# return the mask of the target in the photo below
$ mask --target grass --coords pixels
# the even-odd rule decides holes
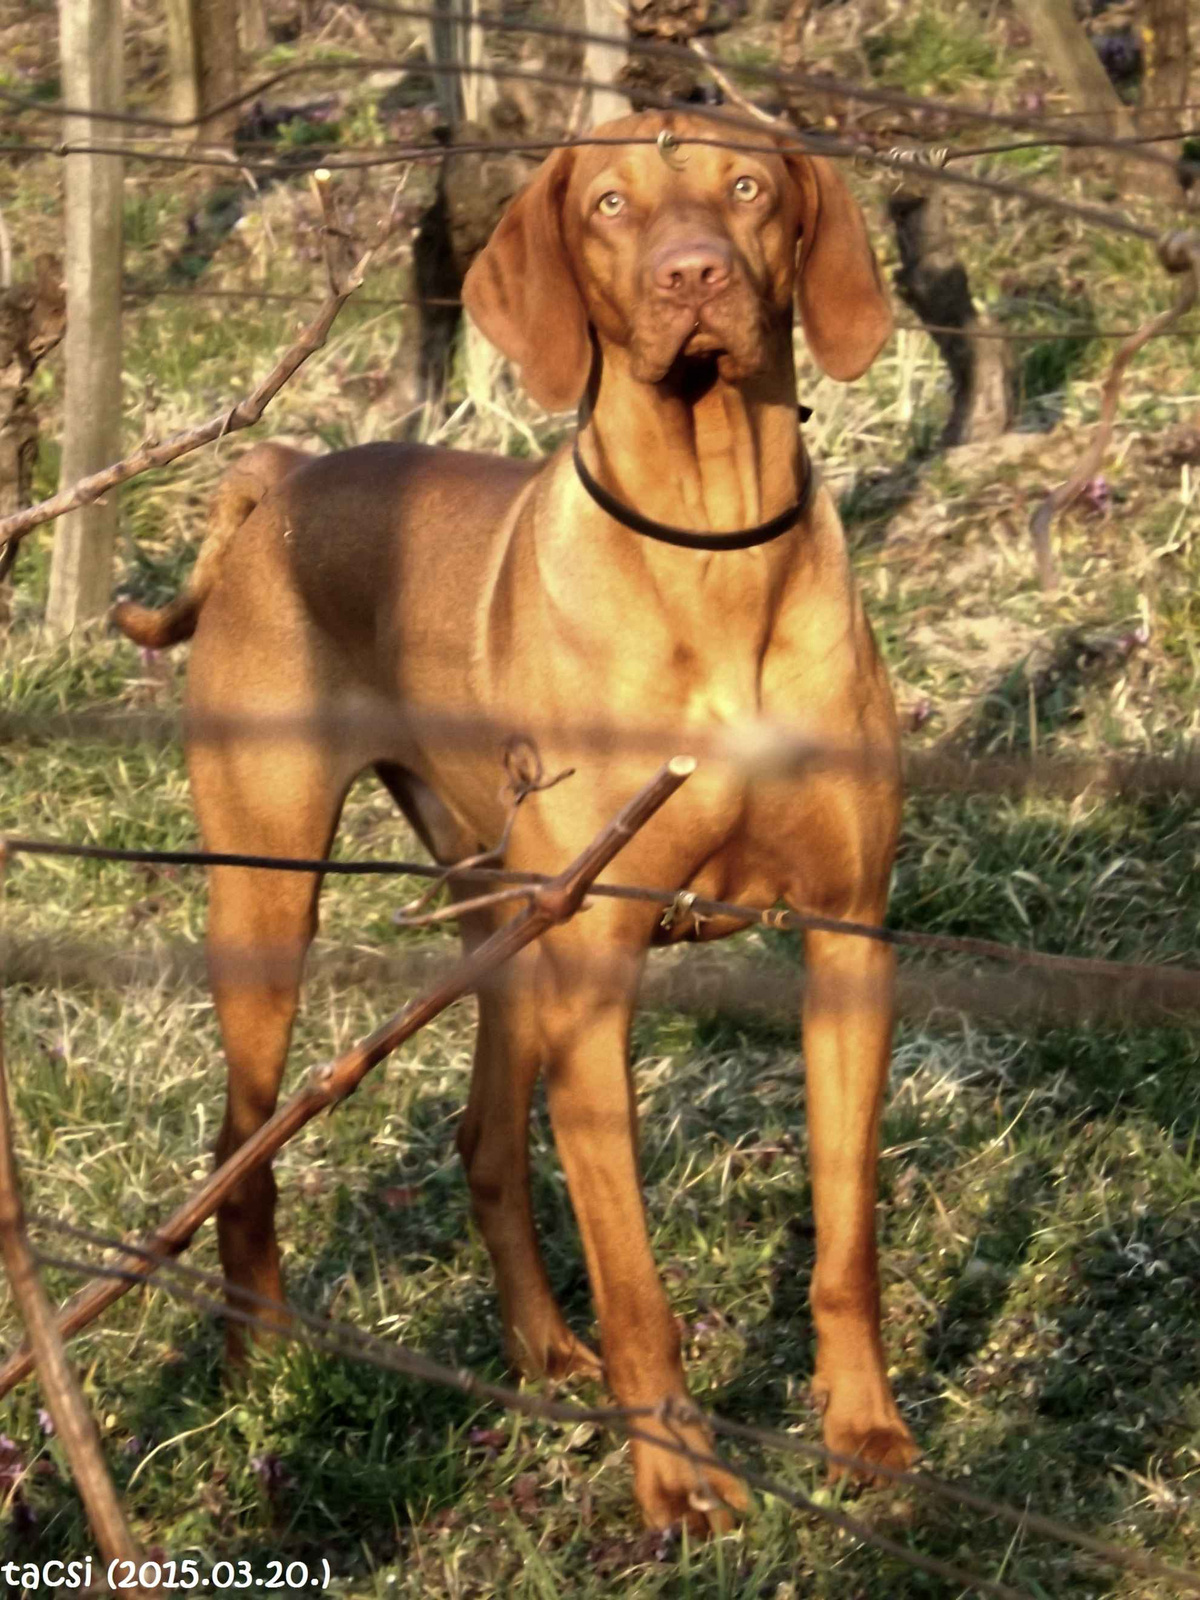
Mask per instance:
[[[998,79],[1002,69],[1002,54],[979,24],[978,7],[927,3],[898,10],[892,23],[871,33],[866,42],[867,58],[880,82],[911,94],[940,95],[965,92],[969,88]]]
[[[884,1127],[880,1220],[887,1348],[899,1399],[934,1467],[996,1496],[1180,1562],[1200,1563],[1200,1365],[1196,1347],[1198,1040],[1194,1029],[1043,1028],[1025,1034],[943,1014],[900,1030]],[[139,1539],[176,1557],[331,1560],[338,1596],[665,1596],[915,1600],[952,1591],[766,1500],[737,1534],[702,1549],[641,1534],[623,1451],[593,1430],[543,1429],[471,1402],[287,1345],[262,1351],[240,1387],[222,1382],[219,1330],[158,1289],[123,1301],[72,1347]],[[845,389],[802,367],[812,446],[842,501],[860,579],[912,742],[980,751],[1172,751],[1198,734],[1200,552],[1194,543],[1195,336],[1152,344],[1130,371],[1108,476],[1112,510],[1069,514],[1057,530],[1065,581],[1051,597],[1036,589],[1025,528],[1038,495],[1072,466],[1095,410],[1109,346],[1097,339],[1018,346],[1022,428],[1002,448],[932,455],[946,405],[937,357],[922,335],[903,332],[863,382]],[[634,1036],[649,1221],[698,1398],[739,1419],[818,1437],[808,1403],[812,1230],[795,1037],[790,1022],[646,1011]],[[452,1145],[468,1082],[473,1021],[460,1006],[412,1042],[339,1111],[307,1127],[277,1162],[286,1268],[296,1301],[497,1378],[503,1373],[490,1281]],[[130,987],[13,985],[4,1002],[29,1204],[110,1234],[152,1224],[204,1174],[223,1099],[221,1055],[206,988],[187,980]],[[1200,923],[1200,825],[1191,802],[911,797],[890,912],[896,925],[1132,960],[1194,962]],[[977,292],[995,323],[1019,331],[1134,324],[1167,293],[1142,246],[957,192],[950,201]],[[140,283],[309,290],[320,283],[303,184],[276,183],[260,195],[138,173],[130,184],[127,271]],[[189,844],[194,826],[178,751],[73,741],[0,745],[0,829],[140,846]],[[287,307],[159,296],[127,316],[125,412],[128,442],[192,422],[248,388],[295,326]],[[7,874],[6,932],[153,950],[202,936],[205,896],[196,874],[24,859]],[[69,651],[38,639],[49,543],[24,551],[14,624],[0,660],[3,705],[15,713],[178,703],[184,656],[150,659],[100,633]],[[857,1508],[895,1539],[1053,1600],[1166,1600],[1167,1588],[920,1498],[875,1490]],[[404,316],[348,306],[325,350],[275,404],[260,432],[341,445],[395,432],[398,402],[390,379]],[[22,1385],[0,1422],[0,1516],[7,1559],[73,1558],[90,1543],[57,1439],[43,1432],[36,1389]],[[227,444],[125,489],[120,584],[160,598],[188,567],[211,485],[239,445]],[[974,7],[946,3],[894,19],[879,73],[905,86],[1015,94],[1028,77]],[[454,380],[473,401],[443,440],[529,453],[556,433],[475,348]],[[541,1110],[534,1131],[534,1197],[553,1284],[577,1327],[593,1317],[564,1186]],[[319,979],[309,986],[288,1081],[394,1009],[394,992]],[[325,891],[322,944],[449,949],[444,934],[400,935],[390,915],[408,885],[337,880]],[[0,204],[19,251],[45,248],[60,227],[60,169],[44,158],[0,168]],[[388,800],[365,783],[350,796],[340,847],[383,855],[416,848]],[[1051,152],[980,165],[1071,193],[1092,191]],[[39,377],[40,491],[54,485],[60,370]],[[795,1456],[761,1461],[792,1487],[825,1494],[821,1476]],[[406,293],[408,264],[399,250],[371,276],[370,296]],[[797,959],[791,940],[748,935],[764,962]],[[383,195],[365,182],[345,198],[364,220]],[[844,26],[846,8],[826,7],[813,28]],[[863,189],[883,252],[878,193]],[[192,1257],[216,1265],[210,1229]]]

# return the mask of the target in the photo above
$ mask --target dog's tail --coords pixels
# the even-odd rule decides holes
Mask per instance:
[[[309,457],[304,453],[282,445],[266,443],[252,449],[226,472],[218,484],[209,516],[207,532],[191,574],[179,595],[162,607],[150,608],[128,599],[119,601],[110,612],[112,623],[132,641],[146,648],[164,649],[192,637],[202,607],[215,582],[230,539],[270,491]]]

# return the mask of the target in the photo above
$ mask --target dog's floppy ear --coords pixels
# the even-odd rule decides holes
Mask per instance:
[[[859,207],[833,163],[824,157],[787,155],[787,165],[800,191],[802,228],[797,261],[796,301],[806,339],[813,356],[825,373],[840,381],[852,381],[867,369],[892,332],[893,322],[889,301]]]
[[[463,285],[463,305],[486,338],[518,366],[530,397],[550,411],[568,409],[578,404],[589,376],[592,356],[586,307],[571,266],[563,234],[563,204],[574,152],[560,149],[543,164],[527,187],[512,201],[488,243],[469,269]]]

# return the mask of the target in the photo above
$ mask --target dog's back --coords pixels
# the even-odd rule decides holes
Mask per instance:
[[[287,523],[289,576],[314,620],[359,618],[368,635],[401,587],[402,555],[422,568],[407,583],[427,593],[441,589],[447,601],[464,606],[488,562],[487,553],[520,493],[545,462],[508,459],[426,445],[379,442],[321,456],[270,443],[257,446],[229,468],[217,486],[202,547],[186,584],[175,599],[155,609],[125,598],[112,609],[112,621],[133,643],[160,650],[190,639],[238,532],[269,496],[275,496]]]

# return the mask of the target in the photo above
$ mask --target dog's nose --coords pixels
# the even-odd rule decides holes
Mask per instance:
[[[659,252],[652,263],[652,279],[655,286],[662,293],[684,302],[701,303],[722,291],[730,282],[732,259],[730,247],[720,240],[705,239],[667,246]]]

